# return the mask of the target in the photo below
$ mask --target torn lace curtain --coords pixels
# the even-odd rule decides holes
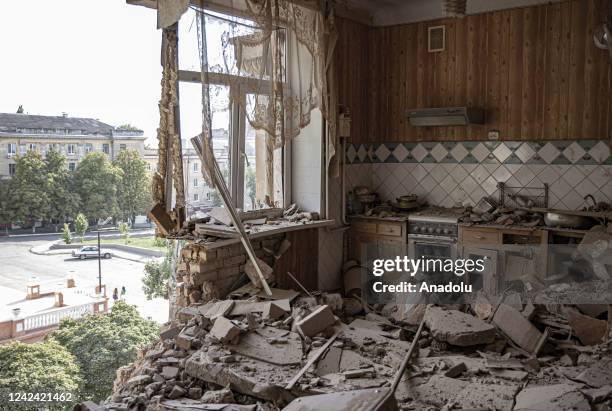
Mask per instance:
[[[205,161],[201,164],[208,184],[212,185],[213,131],[213,116],[218,112],[230,112],[230,105],[234,102],[240,106],[246,120],[264,149],[265,179],[263,186],[267,203],[271,205],[282,201],[282,180],[278,181],[276,170],[282,170],[282,159],[280,149],[310,123],[312,110],[318,107],[327,122],[331,153],[335,152],[335,110],[328,109],[335,106],[335,96],[329,74],[335,35],[330,22],[334,18],[318,10],[302,7],[284,0],[249,0],[236,5],[235,10],[242,10],[236,15],[226,15],[192,7],[196,15],[202,91],[202,145]],[[218,87],[229,86],[229,99],[219,98]],[[238,132],[230,127],[230,133]]]

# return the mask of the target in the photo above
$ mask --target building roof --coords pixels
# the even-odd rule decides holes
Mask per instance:
[[[114,128],[113,126],[91,118],[82,118],[63,116],[49,116],[11,113],[0,113],[0,132],[17,132],[26,133],[33,129],[44,129],[53,130],[58,129],[68,134],[72,134],[71,131],[75,134],[95,134],[110,135]]]

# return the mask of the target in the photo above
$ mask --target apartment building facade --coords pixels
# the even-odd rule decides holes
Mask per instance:
[[[66,156],[69,170],[74,170],[82,158],[90,152],[95,151],[102,152],[108,155],[110,160],[114,159],[121,150],[130,149],[136,150],[144,156],[145,152],[145,137],[143,131],[137,130],[125,130],[119,129],[95,119],[70,117],[65,114],[61,116],[51,116],[33,115],[18,113],[0,113],[0,178],[10,178],[15,172],[15,156],[24,154],[29,150],[39,151],[44,157],[49,150],[56,150]]]

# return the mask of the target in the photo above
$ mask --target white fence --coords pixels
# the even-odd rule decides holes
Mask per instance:
[[[71,306],[30,316],[24,318],[24,331],[29,331],[52,326],[59,324],[62,319],[67,318],[77,319],[94,312],[93,307],[95,303],[84,304],[75,306]]]

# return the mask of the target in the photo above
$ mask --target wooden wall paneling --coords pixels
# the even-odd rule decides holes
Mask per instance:
[[[537,113],[535,109],[535,103],[537,92],[535,75],[537,63],[537,52],[536,41],[538,32],[539,16],[539,12],[537,8],[527,8],[523,10],[523,39],[522,78],[521,95],[522,93],[521,110],[521,126],[520,135],[525,139],[534,139],[537,135],[537,130],[536,126],[537,122]]]
[[[533,138],[540,139],[544,136],[545,97],[546,89],[546,29],[547,7],[543,6],[538,7],[538,24],[537,33],[535,41],[536,45],[536,68],[535,75],[536,79],[535,84],[535,112],[536,116],[535,121],[535,132]]]
[[[587,9],[580,1],[571,1],[571,26],[569,56],[569,65],[571,73],[569,80],[568,100],[568,135],[570,138],[582,135],[583,129],[583,113],[585,90],[584,75],[586,54],[585,53]]]
[[[507,136],[520,136],[522,123],[522,105],[523,101],[522,96],[524,78],[522,69],[523,65],[523,28],[524,18],[522,9],[510,10],[509,23],[509,51],[508,62],[509,68],[508,72],[507,105]]]
[[[419,75],[418,70],[419,63],[413,50],[418,50],[418,36],[417,25],[406,25],[406,36],[407,40],[405,44],[404,53],[404,63],[406,67],[406,73],[403,81],[405,92],[403,111],[403,125],[400,138],[407,138],[410,134],[414,132],[414,128],[410,126],[406,115],[406,111],[414,107],[411,106],[417,101],[418,91],[418,85],[416,84],[419,80]]]
[[[559,2],[546,7],[545,63],[546,67],[545,74],[544,115],[543,137],[559,135],[559,120],[560,80],[560,63],[561,19],[561,6]]]
[[[316,290],[319,288],[318,279],[318,256],[319,234],[318,229],[310,229],[290,232],[286,233],[286,238],[292,243],[291,247],[274,263],[274,274],[278,287],[288,289],[300,290],[299,286],[285,273],[290,272],[307,290]]]
[[[418,66],[416,82],[417,94],[416,99],[410,102],[409,109],[424,107],[428,106],[429,102],[427,99],[429,85],[427,81],[427,75],[428,71],[426,67],[428,62],[427,41],[427,30],[424,22],[416,24],[417,30],[417,46],[416,57]],[[425,127],[409,127],[409,136],[414,136],[416,140],[423,140],[425,135]],[[415,87],[414,81],[411,87]]]
[[[597,95],[599,85],[597,81],[599,79],[598,74],[598,69],[596,62],[598,51],[593,45],[592,32],[592,28],[598,21],[596,1],[588,1],[587,18],[586,28],[585,39],[585,63],[584,82],[585,92],[584,99],[583,126],[582,135],[593,135],[596,133],[598,116],[597,111]]]
[[[597,67],[599,78],[597,82],[597,123],[596,134],[605,137],[612,137],[608,125],[609,118],[608,117],[610,100],[612,91],[609,87],[610,72],[612,71],[612,61],[607,51],[595,48],[595,67]],[[599,0],[595,2],[596,11],[595,14],[596,20],[593,24],[588,26],[589,32],[589,37],[593,38],[594,29],[603,21],[603,17],[606,12],[612,12],[612,2],[609,0]],[[609,2],[609,7],[605,4]]]
[[[499,113],[500,133],[504,136],[508,136],[509,122],[509,80],[510,76],[509,72],[510,68],[511,49],[510,44],[510,20],[511,12],[507,10],[501,12],[500,18],[501,22],[499,44],[500,49],[499,54],[500,59],[497,63],[500,65],[499,72]]]
[[[466,65],[468,54],[468,18],[457,20],[455,27],[455,42],[454,47],[455,51],[452,64],[453,64],[452,71],[454,75],[452,84],[453,92],[453,105],[457,105],[466,104],[467,100],[467,86],[468,82],[467,75],[468,70]],[[467,131],[466,127],[460,128],[453,127],[454,132],[453,134],[454,140],[465,140],[467,137]]]
[[[571,75],[570,69],[571,31],[572,7],[572,2],[568,2],[560,3],[560,14],[561,18],[560,29],[559,58],[559,63],[558,67],[559,73],[559,86],[560,90],[559,99],[558,130],[558,134],[559,138],[564,139],[572,138],[569,132],[569,115],[568,108],[570,99],[569,90],[569,79]]]
[[[505,135],[505,130],[502,130],[501,117],[501,101],[500,94],[502,78],[501,77],[501,55],[502,51],[501,47],[502,43],[501,35],[502,29],[502,12],[487,13],[487,44],[488,54],[486,63],[487,67],[486,81],[487,93],[486,99],[487,119],[488,128],[499,130],[501,135]]]

